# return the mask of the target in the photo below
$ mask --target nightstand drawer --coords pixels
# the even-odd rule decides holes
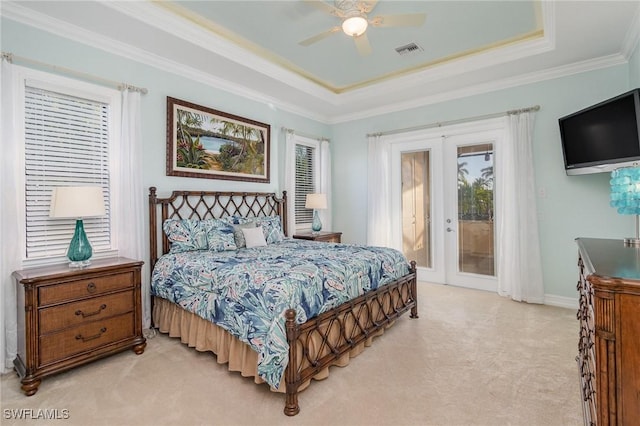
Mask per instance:
[[[135,335],[133,314],[124,314],[119,316],[104,320],[91,322],[59,332],[40,337],[40,366],[60,360],[70,356],[94,349],[107,344],[117,342]]]
[[[123,292],[89,299],[64,305],[41,309],[39,313],[40,327],[39,334],[41,335],[84,323],[118,315],[123,313],[132,312],[135,305],[133,290]]]
[[[337,243],[341,243],[341,235],[339,234],[335,234],[333,235],[321,238],[316,239],[316,241],[328,242]]]
[[[341,243],[341,238],[342,232],[333,232],[321,231],[317,233],[298,233],[292,236],[295,239],[300,239],[316,241],[324,242],[337,243]]]
[[[133,288],[135,282],[133,272],[129,272],[106,276],[101,276],[90,279],[79,280],[61,284],[42,286],[38,288],[39,306],[57,303],[76,300],[82,298],[89,297],[116,290],[128,288]]]

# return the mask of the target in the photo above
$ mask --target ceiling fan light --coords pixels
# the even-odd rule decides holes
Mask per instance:
[[[355,37],[362,35],[366,31],[368,24],[367,20],[360,16],[356,16],[345,19],[342,24],[342,28],[345,34]]]

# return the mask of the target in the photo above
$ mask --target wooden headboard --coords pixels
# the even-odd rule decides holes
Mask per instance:
[[[169,251],[170,243],[162,229],[164,221],[168,219],[198,219],[202,220],[232,216],[252,217],[275,216],[280,216],[284,233],[287,235],[286,190],[280,199],[275,193],[247,192],[180,191],[173,191],[169,198],[157,198],[155,187],[149,187],[149,224],[150,246],[150,268],[152,272],[158,258]],[[159,237],[162,243],[158,244]],[[160,214],[158,221],[158,210]]]

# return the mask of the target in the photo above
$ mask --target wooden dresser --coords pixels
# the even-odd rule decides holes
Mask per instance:
[[[28,397],[36,393],[42,378],[115,353],[130,348],[137,354],[143,353],[147,342],[142,334],[141,301],[141,269],[143,262],[122,258],[92,260],[92,265],[82,269],[70,269],[66,264],[19,271],[12,273],[17,281],[18,307],[18,355],[14,362],[15,369],[21,377],[22,389]]]
[[[626,247],[621,240],[578,238],[577,242],[579,249],[579,264],[580,277],[578,282],[579,300],[578,318],[580,326],[577,361],[580,373],[585,425],[640,425],[640,248]]]
[[[333,232],[321,231],[317,233],[301,233],[293,235],[293,238],[298,239],[310,240],[317,241],[326,242],[341,243],[341,238],[342,232]]]

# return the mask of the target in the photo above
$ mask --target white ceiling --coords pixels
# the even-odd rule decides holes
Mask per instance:
[[[83,41],[94,46],[194,78],[317,120],[332,123],[398,110],[543,79],[624,63],[628,60],[640,37],[640,1],[569,1],[541,2],[528,0],[510,1],[410,1],[380,0],[368,16],[423,13],[427,16],[421,27],[369,28],[366,33],[372,48],[371,55],[361,56],[350,37],[340,31],[305,48],[298,42],[341,24],[340,19],[305,1],[2,1],[2,14],[9,18]],[[402,57],[394,49],[412,42],[418,44],[424,51]]]

